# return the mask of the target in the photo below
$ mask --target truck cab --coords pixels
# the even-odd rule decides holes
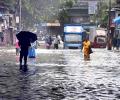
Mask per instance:
[[[91,46],[94,48],[106,48],[107,40],[107,34],[104,28],[94,28],[90,29],[89,39],[91,42]]]

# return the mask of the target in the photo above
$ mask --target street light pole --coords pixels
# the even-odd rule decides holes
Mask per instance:
[[[108,18],[108,38],[107,36],[108,40],[107,45],[107,49],[110,50],[112,49],[112,40],[110,27],[111,23],[111,0],[109,0],[109,5]]]

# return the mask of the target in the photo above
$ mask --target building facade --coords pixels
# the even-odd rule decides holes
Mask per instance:
[[[11,13],[13,12],[9,9],[10,8],[2,3],[0,3],[0,45],[7,45],[8,44],[13,45],[15,41],[15,36],[14,32],[15,26],[15,18],[14,13]]]
[[[94,21],[91,20],[91,16],[95,15],[98,11],[100,2],[102,1],[102,2],[105,0],[77,0],[77,1],[72,8],[68,9],[68,13],[70,18],[70,23],[85,24],[89,24]]]

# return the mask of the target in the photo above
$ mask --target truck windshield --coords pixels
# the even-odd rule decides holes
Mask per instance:
[[[68,42],[75,42],[75,43],[83,41],[82,40],[82,36],[77,34],[66,34],[65,37],[65,41]]]
[[[105,43],[106,42],[106,38],[104,37],[97,37],[97,43]]]

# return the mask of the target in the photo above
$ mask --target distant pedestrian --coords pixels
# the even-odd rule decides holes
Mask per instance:
[[[120,32],[118,32],[116,38],[117,36],[117,50],[119,50],[120,46]]]
[[[51,36],[47,37],[45,40],[46,48],[49,49],[51,48],[52,42],[53,40]]]
[[[84,60],[90,60],[90,52],[92,53],[92,51],[90,51],[90,47],[91,46],[90,41],[86,38],[83,42],[83,50],[84,56]]]
[[[120,46],[120,39],[117,39],[117,50],[119,50]]]
[[[56,34],[56,38],[54,40],[54,49],[58,49],[59,48],[60,40]]]
[[[19,55],[20,51],[19,41],[17,39],[16,41],[16,45],[15,43],[16,51],[16,55]]]
[[[117,38],[114,37],[112,42],[113,46],[113,51],[116,47],[117,49]]]

